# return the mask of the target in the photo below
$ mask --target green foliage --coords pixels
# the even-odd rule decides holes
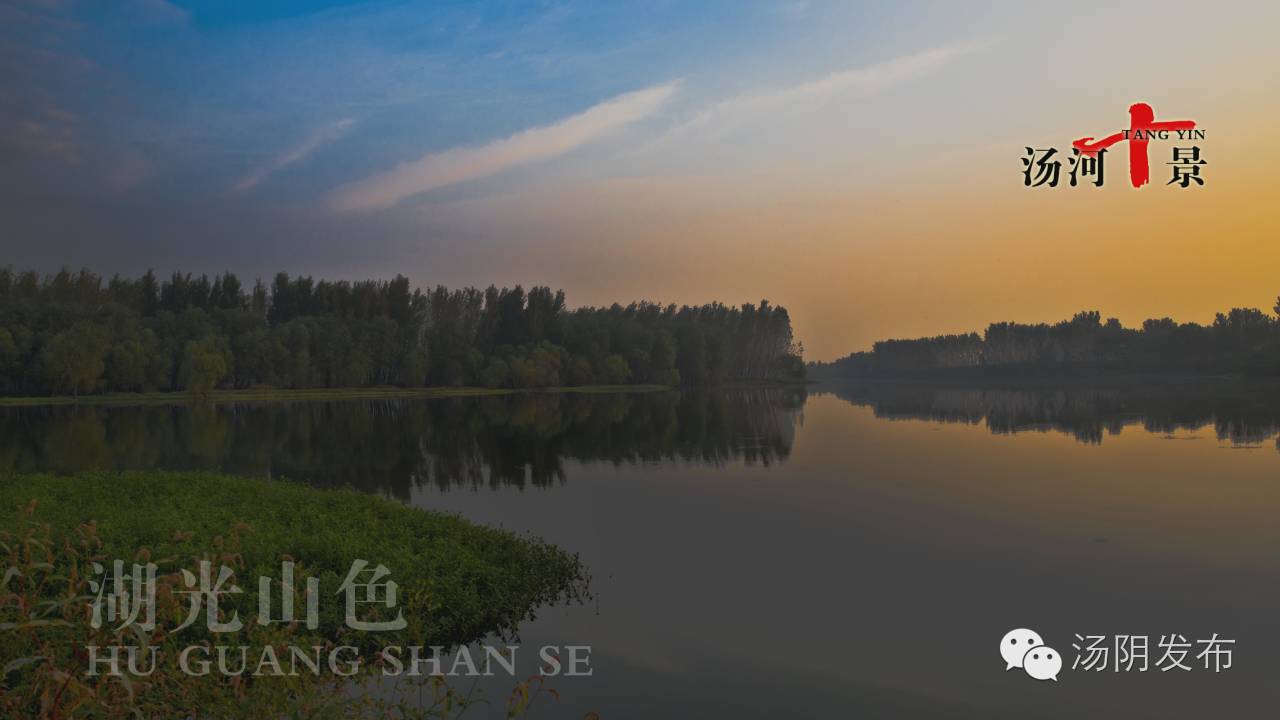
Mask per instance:
[[[587,358],[579,356],[571,359],[570,364],[567,370],[567,385],[572,386],[587,386],[596,382],[596,375],[591,363]]]
[[[46,374],[55,388],[69,391],[74,395],[93,391],[105,370],[105,357],[108,341],[106,333],[99,327],[87,322],[79,322],[68,329],[54,335],[43,348],[41,355]]]
[[[676,342],[668,333],[659,333],[654,337],[649,355],[649,366],[644,371],[646,382],[664,385],[677,385],[681,382],[679,372],[676,368]]]
[[[991,323],[983,333],[876,342],[871,352],[856,353],[831,363],[813,363],[809,370],[818,377],[920,375],[957,375],[1116,372],[1206,374],[1238,373],[1280,375],[1280,320],[1257,309],[1237,308],[1217,314],[1212,325],[1180,324],[1169,318],[1147,319],[1140,328],[1125,328],[1114,317],[1103,322],[1098,311],[1085,311],[1057,324]]]
[[[150,355],[146,344],[142,336],[135,336],[119,339],[109,349],[106,360],[106,381],[108,386],[129,391],[141,391],[148,388],[148,359]]]
[[[17,365],[21,355],[21,349],[9,328],[0,327],[0,388],[7,388],[14,383],[15,377],[18,373]]]
[[[563,292],[544,287],[414,290],[402,275],[388,282],[332,282],[280,273],[268,286],[259,281],[249,290],[230,272],[211,279],[178,273],[161,282],[150,272],[135,280],[115,276],[106,283],[90,271],[62,272],[46,277],[0,268],[0,392],[9,395],[187,390],[202,396],[216,388],[239,389],[266,386],[294,389],[380,386],[529,388],[610,383],[709,385],[731,380],[795,380],[801,348],[793,339],[787,310],[762,301],[759,305],[682,307],[644,302],[600,308],[568,309]]]
[[[180,383],[184,389],[198,396],[207,396],[220,380],[228,374],[228,363],[225,350],[216,339],[208,338],[198,341],[191,341],[186,344],[183,355],[180,372]]]
[[[298,484],[195,473],[91,473],[72,476],[7,476],[0,479],[0,545],[11,569],[0,592],[0,667],[5,668],[0,713],[7,717],[229,717],[251,712],[256,717],[344,717],[359,714],[342,691],[347,681],[325,674],[255,680],[247,675],[189,676],[171,663],[182,647],[214,639],[202,622],[177,632],[187,601],[177,594],[182,570],[205,558],[234,569],[242,594],[222,596],[219,605],[246,620],[241,631],[217,634],[217,644],[263,647],[353,645],[371,659],[379,648],[393,644],[458,645],[492,634],[508,635],[541,604],[586,597],[585,572],[576,558],[540,541],[474,525],[457,517],[422,511],[355,491],[316,490]],[[158,563],[157,630],[145,635],[88,625],[90,563],[116,560]],[[336,590],[356,558],[386,565],[399,585],[398,606],[409,624],[403,631],[364,633],[346,628]],[[320,579],[320,624],[314,631],[299,624],[256,624],[258,576],[277,578],[283,559],[296,560],[299,587],[307,577]],[[168,660],[153,676],[125,679],[84,675],[86,645],[155,645]],[[459,701],[445,688],[446,700],[431,717],[449,716]]]
[[[623,384],[627,382],[631,379],[631,371],[626,361],[620,355],[612,354],[605,358],[602,370],[602,379],[605,384]]]
[[[543,341],[536,344],[523,346],[516,348],[503,348],[499,350],[502,356],[496,367],[492,366],[495,378],[506,367],[506,383],[501,385],[487,385],[491,387],[531,388],[544,387],[556,387],[566,384],[565,370],[569,364],[568,353],[562,348]],[[493,379],[486,376],[487,383]]]
[[[493,358],[485,369],[482,375],[482,386],[489,388],[498,388],[511,387],[512,383],[512,375],[510,366],[503,358]]]
[[[428,367],[428,359],[424,351],[416,351],[407,352],[401,361],[400,376],[406,387],[422,387],[426,383]]]
[[[604,365],[600,372],[600,379],[604,380],[604,384],[622,384],[628,382],[631,378],[631,366],[627,365],[627,361],[623,360],[621,355],[610,355],[604,359]]]

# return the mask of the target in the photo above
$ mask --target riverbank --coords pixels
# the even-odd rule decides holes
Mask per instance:
[[[325,388],[291,389],[265,388],[218,390],[199,396],[184,391],[117,393],[75,396],[44,396],[0,397],[0,407],[58,406],[75,405],[165,405],[188,404],[193,402],[219,404],[262,402],[402,399],[421,399],[499,396],[526,393],[556,394],[583,393],[605,394],[612,393],[658,392],[683,389],[675,386],[652,384],[598,385],[520,389],[471,387],[442,387],[404,388],[391,386],[362,388]],[[807,387],[817,381],[734,381],[714,386],[715,389],[739,390],[745,389],[796,388]]]

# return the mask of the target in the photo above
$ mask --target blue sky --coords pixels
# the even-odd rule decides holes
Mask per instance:
[[[7,262],[49,271],[63,265],[135,275],[148,268],[267,275],[279,270],[349,278],[407,273],[416,284],[536,283],[564,287],[576,304],[645,298],[674,302],[755,301],[764,296],[791,306],[808,343],[824,358],[892,332],[966,330],[992,319],[1009,297],[941,278],[1017,243],[1013,229],[958,232],[1034,202],[1009,180],[1022,145],[1110,131],[1135,99],[1207,121],[1222,138],[1235,118],[1277,107],[1274,3],[1211,6],[1180,0],[1115,4],[776,1],[772,2],[511,3],[0,0],[0,239]],[[1022,306],[1039,319],[1076,311],[1085,300],[1059,287],[1046,301]],[[1154,299],[1186,284],[1154,275],[1135,286]],[[828,309],[888,302],[900,311],[831,317]],[[1228,273],[1212,291],[1227,296],[1234,287]],[[1132,23],[1143,24],[1142,47],[1133,48]],[[980,206],[995,214],[976,220],[964,214]],[[986,300],[956,304],[957,293]]]
[[[243,3],[130,0],[110,4],[60,0],[19,0],[4,4],[6,87],[0,119],[10,140],[4,149],[14,169],[2,181],[17,190],[84,194],[88,201],[232,202],[219,194],[229,190],[238,206],[320,203],[328,191],[426,155],[502,139],[525,130],[551,125],[628,93],[663,87],[680,90],[572,143],[557,157],[632,123],[649,120],[655,134],[680,124],[714,101],[894,57],[893,9],[799,2],[506,3],[302,2]],[[914,40],[919,51],[944,43],[925,37]],[[877,32],[850,34],[865,23]],[[897,12],[906,27],[911,15]]]

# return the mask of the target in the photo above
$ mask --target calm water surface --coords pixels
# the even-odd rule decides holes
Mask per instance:
[[[1216,383],[1101,387],[947,387],[916,385],[819,385],[805,391],[551,395],[385,402],[324,402],[204,407],[0,408],[0,469],[71,471],[86,468],[200,468],[295,477],[322,485],[351,484],[423,507],[457,512],[475,521],[536,534],[580,554],[593,571],[594,605],[543,609],[521,632],[524,646],[591,644],[595,676],[553,682],[565,700],[533,717],[576,717],[595,709],[605,718],[804,717],[1275,717],[1280,690],[1280,388]],[[1159,635],[1209,636],[1235,638],[1234,667],[1215,675],[1189,657],[1193,672],[1100,673],[1072,670],[1074,635],[1151,635],[1153,665]],[[997,647],[1006,629],[1031,626],[1067,659],[1058,683],[1037,683],[1017,670],[1006,672]]]

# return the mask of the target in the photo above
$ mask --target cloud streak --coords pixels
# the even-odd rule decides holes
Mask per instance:
[[[819,101],[832,96],[867,97],[886,89],[932,73],[960,57],[984,46],[979,43],[948,45],[896,58],[868,66],[835,72],[820,78],[790,86],[740,95],[715,102],[667,132],[652,144],[650,148],[697,131],[722,134],[735,128],[758,120],[782,109],[802,103]]]
[[[401,164],[392,170],[337,188],[331,202],[337,210],[351,212],[370,211],[388,208],[409,197],[435,189],[494,175],[513,167],[562,155],[657,112],[674,93],[679,83],[675,81],[618,96],[550,125],[529,129],[481,146],[450,149]]]
[[[286,167],[302,161],[321,147],[335,141],[344,135],[354,124],[354,119],[346,118],[330,124],[320,129],[304,142],[296,147],[274,158],[267,163],[255,169],[232,187],[232,193],[241,193],[255,188],[273,174]]]

